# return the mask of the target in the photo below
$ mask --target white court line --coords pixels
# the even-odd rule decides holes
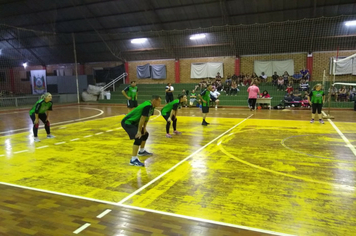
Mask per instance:
[[[80,140],[80,138],[76,138],[71,140],[69,141],[75,141]]]
[[[73,232],[74,234],[78,234],[85,229],[91,225],[90,223],[87,223],[85,224]]]
[[[44,146],[38,147],[35,149],[41,149],[49,147],[48,145]]]
[[[85,197],[80,196],[76,195],[69,194],[58,192],[46,190],[30,187],[14,184],[4,182],[0,182],[0,184],[12,187],[16,187],[18,188],[40,192],[57,195],[61,196],[74,198],[77,199],[85,200],[99,203],[111,205],[115,206],[119,206],[119,204],[112,202],[101,200]]]
[[[122,129],[122,127],[118,127],[120,128],[114,128],[117,130]]]
[[[55,143],[55,145],[58,145],[66,143],[67,142],[57,142],[59,143]]]
[[[170,172],[195,155],[217,140],[224,135],[247,120],[254,115],[252,113],[251,115],[243,120],[215,138],[205,145],[197,150],[169,169],[148,183],[137,190],[133,192],[133,193],[121,200],[118,204],[122,204],[140,192],[145,189]]]
[[[96,133],[95,135],[99,135],[104,133],[102,132],[98,132],[100,133]]]
[[[14,152],[14,154],[23,153],[24,152],[28,152],[28,150],[24,150],[20,151]]]
[[[54,123],[51,123],[51,127],[53,125],[63,124],[65,123],[76,122],[89,119],[94,118],[103,114],[104,112],[105,111],[95,108],[89,108],[83,107],[83,109],[91,109],[95,110],[100,111],[100,113],[96,115],[91,116],[83,118],[82,118],[66,121]],[[30,129],[28,128],[22,128],[20,129],[12,130],[1,132],[0,133],[1,134],[14,132],[21,131],[26,131]],[[43,128],[44,126],[45,125],[41,125],[40,128]],[[78,108],[77,106],[76,108]]]
[[[105,132],[112,132],[114,130],[108,130]]]
[[[4,156],[6,155],[2,154],[0,156]]]
[[[84,138],[88,138],[94,136],[92,135],[86,135],[88,136],[84,136]]]
[[[329,122],[337,132],[340,136],[345,142],[347,147],[349,147],[351,151],[352,151],[355,156],[356,156],[356,149],[346,137],[338,128],[331,119],[327,119]],[[321,112],[324,114],[322,115],[327,116],[325,112],[323,111]]]
[[[172,213],[160,211],[144,208],[133,206],[122,204],[119,205],[123,207],[141,211],[170,216],[180,218],[207,223],[212,224],[229,227],[235,228],[252,231],[262,233],[270,234],[280,236],[292,236],[294,235],[271,231],[255,228],[239,225],[238,225],[216,221],[210,220],[194,217],[188,216]]]
[[[113,210],[110,209],[108,209],[106,210],[97,216],[97,218],[101,218],[105,216],[107,214]]]
[[[217,221],[213,221],[199,218],[180,215],[166,212],[157,211],[145,208],[143,208],[121,204],[106,201],[102,200],[94,199],[80,196],[68,194],[52,191],[34,188],[20,185],[13,184],[2,182],[0,182],[0,184],[8,186],[13,187],[40,192],[57,195],[76,199],[85,200],[93,202],[105,204],[114,206],[121,207],[149,212],[166,215],[193,220],[203,222],[230,227],[236,228],[247,229],[251,231],[262,232],[268,232],[271,234],[279,235],[284,236],[288,236],[288,234],[283,234],[275,232],[269,231],[264,231],[260,229],[252,228],[247,227],[233,224],[225,223]]]

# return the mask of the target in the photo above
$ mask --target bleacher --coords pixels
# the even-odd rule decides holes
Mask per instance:
[[[246,85],[245,87],[239,86],[239,90],[237,96],[226,96],[225,92],[221,92],[220,98],[220,107],[247,107],[247,103],[248,95]],[[162,104],[164,103],[165,97],[165,90],[166,84],[162,83],[163,84],[137,84],[139,92],[138,97],[138,102],[140,103],[147,100],[150,100],[152,95],[155,94],[162,96]],[[264,83],[259,85],[261,93],[265,90],[267,90],[272,98],[272,107],[277,105],[281,103],[284,99],[285,91],[277,91],[277,88],[270,83]],[[115,92],[111,92],[111,100],[103,99],[105,100],[99,100],[100,103],[126,104],[126,99],[121,92],[128,84],[122,84],[117,86]],[[188,90],[189,94],[194,88],[197,83],[182,83],[178,84],[171,84],[174,88],[174,93],[175,99],[178,94],[181,94],[183,89]],[[353,102],[339,102],[331,101],[331,107],[338,108],[353,108]],[[313,82],[313,81],[309,83],[311,88],[317,83],[321,82]],[[196,92],[199,93],[200,89]]]

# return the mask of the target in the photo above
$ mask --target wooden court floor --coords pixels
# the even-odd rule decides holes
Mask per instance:
[[[310,124],[310,110],[261,110],[251,112],[247,109],[229,108],[211,109],[207,121],[211,123],[208,127],[201,126],[200,110],[196,108],[182,108],[179,112],[177,129],[184,134],[169,139],[165,137],[165,122],[157,111],[148,124],[150,135],[146,148],[155,154],[145,160],[146,168],[129,166],[132,143],[119,123],[127,111],[123,106],[84,105],[74,106],[56,106],[51,116],[52,132],[57,138],[45,139],[45,130],[40,127],[39,136],[41,142],[33,143],[31,131],[32,124],[26,109],[0,111],[0,235],[228,235],[355,235],[356,229],[356,122],[356,112],[343,110],[331,111],[335,119],[321,124]]]

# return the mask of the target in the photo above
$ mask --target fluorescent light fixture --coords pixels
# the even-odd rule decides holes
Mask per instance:
[[[131,43],[136,44],[138,44],[143,43],[147,41],[147,38],[136,38],[138,39],[133,39],[132,38]]]
[[[190,40],[193,40],[205,38],[207,36],[204,34],[194,34],[196,35],[192,35],[190,38]]]
[[[352,20],[354,21],[349,21],[345,22],[345,25],[348,26],[356,26],[356,20]]]
[[[28,65],[27,62],[22,64],[25,69]]]

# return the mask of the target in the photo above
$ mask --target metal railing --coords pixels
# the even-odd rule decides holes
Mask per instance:
[[[122,74],[113,80],[111,81],[100,89],[101,91],[102,92],[103,92],[108,88],[112,86],[113,86],[113,91],[115,91],[115,85],[114,87],[115,83],[116,83],[127,76],[128,75],[126,72]]]

